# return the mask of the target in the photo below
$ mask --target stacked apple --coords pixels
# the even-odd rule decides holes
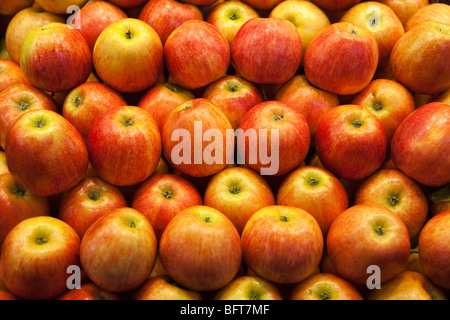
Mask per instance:
[[[277,300],[448,299],[450,287],[450,5],[424,0],[384,1],[278,0],[121,0],[99,1],[75,0],[19,0],[0,3],[2,45],[0,59],[0,299],[36,299],[87,300],[100,299],[171,300],[230,299]]]

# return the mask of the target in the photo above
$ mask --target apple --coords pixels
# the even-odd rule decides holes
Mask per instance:
[[[342,22],[347,22],[359,27],[369,30],[374,36],[378,44],[379,53],[378,68],[383,67],[389,64],[389,59],[392,48],[405,31],[402,23],[393,10],[388,6],[376,1],[366,1],[355,5],[348,10],[341,19]]]
[[[105,112],[93,125],[90,131],[87,142],[87,147],[92,167],[98,174],[101,178],[110,183],[119,186],[125,186],[134,185],[143,181],[149,177],[155,170],[160,160],[162,147],[161,136],[156,122],[150,114],[144,109],[134,106],[123,106],[111,109]]]
[[[73,300],[71,301],[80,300],[120,300],[120,296],[115,293],[109,292],[105,290],[93,283],[89,282],[88,283],[84,283],[78,288],[72,289],[66,292],[59,296],[56,300]]]
[[[136,293],[132,297],[133,300],[202,300],[201,293],[197,291],[184,288],[180,286],[176,283],[169,277],[165,275],[158,276],[154,276],[149,279],[142,285],[138,288]]]
[[[298,284],[292,289],[290,296],[290,300],[364,300],[362,295],[354,284],[334,274],[326,273],[319,273],[309,277]]]
[[[380,168],[385,159],[386,153],[386,136],[384,128],[380,120],[367,109],[364,107],[349,104],[339,106],[332,109],[325,114],[320,122],[316,133],[315,140],[316,151],[320,161],[326,169],[330,171],[339,178],[349,180],[360,180],[366,178]]]
[[[236,278],[224,287],[215,293],[214,300],[261,300],[265,301],[274,300],[283,300],[281,293],[277,286],[273,283],[265,279],[258,276],[243,275]]]
[[[445,289],[450,289],[450,256],[448,242],[449,244],[450,216],[450,211],[444,211],[434,216],[428,220],[422,229],[419,236],[418,245],[420,263],[423,269],[425,276],[438,286]]]
[[[407,228],[411,239],[419,234],[428,217],[428,200],[421,188],[418,184],[400,171],[396,169],[381,169],[374,174],[363,181],[359,186],[356,192],[354,200],[354,204],[367,204],[384,206],[400,217]]]
[[[343,11],[348,9],[362,1],[360,0],[338,0],[340,1],[332,0],[312,0],[312,2],[321,8],[325,10],[332,11]]]
[[[165,228],[175,215],[185,208],[197,205],[203,205],[203,201],[202,197],[194,185],[188,181],[174,174],[158,174],[152,176],[139,185],[133,196],[131,206],[135,209],[144,214],[151,224],[155,232],[157,239],[159,240]]]
[[[263,175],[273,175],[280,176],[286,174],[299,166],[305,159],[308,153],[310,144],[310,135],[308,123],[305,118],[299,111],[280,101],[273,100],[260,103],[248,111],[241,120],[237,137],[237,149],[238,155],[245,163],[250,168]]]
[[[450,43],[450,26],[446,24],[433,21],[427,21],[407,31],[396,43],[391,51],[390,62],[391,70],[396,80],[404,85],[410,90],[418,94],[432,95],[440,93],[450,87],[450,67],[447,61],[450,60],[450,51],[447,49]]]
[[[311,84],[323,90],[331,92],[340,95],[351,95],[357,93],[366,87],[372,79],[377,69],[379,56],[378,44],[373,34],[365,28],[361,28],[347,22],[337,22],[323,28],[309,44],[304,57],[304,71],[307,78]]]
[[[3,39],[0,39],[0,60],[7,60],[12,61],[12,59],[9,54],[6,48],[6,42],[5,38],[1,38]]]
[[[355,284],[365,285],[370,275],[367,268],[374,266],[379,268],[379,280],[381,284],[392,279],[404,269],[408,261],[410,250],[410,239],[408,231],[400,217],[385,207],[374,205],[353,205],[338,216],[331,225],[326,239],[327,252],[338,275]]]
[[[429,0],[379,0],[379,2],[384,4],[390,7],[395,13],[402,23],[404,26],[409,18],[422,7],[429,5]]]
[[[415,110],[415,103],[413,95],[408,89],[398,82],[388,79],[376,79],[371,81],[367,87],[357,94],[351,99],[350,103],[366,107],[371,112],[381,121],[385,129],[387,146],[390,146],[391,141],[395,131],[399,125],[409,114]]]
[[[80,134],[73,125],[60,114],[50,110],[41,109],[25,112],[17,119],[11,127],[6,138],[5,149],[8,166],[11,173],[18,183],[22,185],[32,193],[43,196],[49,196],[63,192],[76,185],[84,176],[87,170],[89,162],[89,155],[85,144]]]
[[[447,184],[447,185],[432,191],[428,194],[429,202],[428,200],[429,206],[429,211],[431,217],[437,215],[437,214],[445,211],[450,210],[450,184]]]
[[[4,174],[9,173],[9,171],[8,166],[6,160],[6,156],[5,152],[6,151],[0,150],[0,175]]]
[[[329,171],[318,167],[310,166],[303,166],[296,169],[292,172],[284,179],[277,192],[276,201],[277,205],[291,206],[305,210],[316,219],[321,229],[323,235],[325,238],[331,224],[335,218],[349,207],[349,199],[346,190],[340,181]]]
[[[43,9],[29,6],[23,9],[13,16],[7,27],[5,35],[5,44],[8,52],[12,60],[18,64],[20,63],[20,54],[23,41],[28,33],[33,30],[53,22],[66,23],[62,16],[43,10]]]
[[[87,229],[97,220],[102,216],[117,208],[126,207],[127,202],[120,189],[98,177],[86,177],[75,186],[64,193],[59,202],[58,218],[67,223],[75,230],[81,239],[82,239]]]
[[[19,299],[10,292],[6,290],[0,290],[0,300],[2,301],[17,300]]]
[[[139,14],[139,19],[147,23],[156,31],[164,45],[170,34],[185,21],[194,19],[199,20],[203,20],[203,15],[201,10],[197,6],[190,3],[173,0],[149,0],[143,7]]]
[[[449,154],[450,150],[448,137],[450,134],[450,105],[437,102],[432,102],[421,107],[412,112],[398,127],[393,136],[390,148],[391,156],[394,164],[404,173],[411,178],[424,185],[434,187],[442,186],[450,182],[450,158]]]
[[[110,2],[124,9],[129,9],[138,8],[146,2],[148,0],[107,0]]]
[[[238,129],[239,125],[244,114],[256,105],[264,101],[262,94],[256,85],[237,75],[228,75],[207,86],[202,96],[203,98],[207,99],[224,112],[234,129]]]
[[[46,11],[56,14],[62,15],[67,14],[68,7],[72,5],[76,6],[80,8],[84,6],[88,0],[57,0],[59,1],[51,0],[36,0],[35,2],[38,6]]]
[[[258,174],[250,169],[242,167],[231,167],[223,170],[216,174],[210,179],[204,194],[204,204],[218,210],[227,216],[233,222],[240,235],[249,218],[256,212],[266,206],[275,205],[275,197],[268,183]]]
[[[297,283],[309,277],[318,267],[322,256],[324,244],[323,236],[319,225],[313,216],[300,208],[277,205],[264,207],[252,215],[245,226],[241,236],[243,258],[247,266],[257,274],[267,280],[280,284]]]
[[[16,83],[20,83],[31,84],[27,78],[18,64],[12,61],[8,60],[0,60],[0,92],[2,91],[11,85]]]
[[[66,223],[56,218],[49,216],[39,216],[26,219],[18,223],[8,234],[3,243],[0,264],[0,275],[5,285],[12,294],[22,299],[42,300],[53,299],[67,290],[67,268],[72,265],[79,266],[79,259],[80,239],[74,230]]]
[[[157,123],[161,131],[168,114],[174,109],[184,102],[191,100],[195,98],[193,92],[178,85],[168,82],[164,82],[153,86],[144,93],[139,100],[137,106],[147,110],[153,117]]]
[[[13,1],[3,1],[0,5],[0,15],[8,16],[12,16],[19,12],[20,10],[24,9],[33,5],[34,1],[35,0],[17,0]]]
[[[433,97],[431,102],[440,102],[448,104],[450,104],[450,88],[447,89],[441,93],[434,97]]]
[[[162,235],[159,244],[159,251],[161,262],[169,277],[182,286],[189,289],[199,291],[208,291],[217,290],[223,287],[233,280],[241,267],[242,253],[240,238],[237,229],[226,216],[216,209],[206,206],[192,206],[181,211],[169,222]]]
[[[80,250],[80,259],[82,267],[91,281],[105,290],[115,293],[129,291],[135,289],[147,280],[156,261],[157,249],[157,242],[155,234],[151,225],[142,213],[130,207],[124,207],[115,209],[104,215],[97,220],[89,227],[81,241]]]
[[[435,285],[426,277],[418,272],[410,271],[403,271],[393,279],[381,285],[381,289],[370,290],[366,297],[366,300],[416,300],[414,301],[423,300],[447,300],[446,294],[442,289]]]
[[[172,32],[167,39],[164,46],[164,54],[166,66],[169,73],[177,84],[189,90],[197,89],[208,85],[222,77],[227,73],[230,63],[230,47],[226,39],[215,26],[202,20],[188,20],[183,23]]]
[[[107,85],[99,82],[86,82],[72,89],[65,98],[62,107],[62,115],[77,128],[86,143],[90,131],[95,121],[107,111],[116,107],[127,106],[128,104],[122,95]]]
[[[275,18],[252,18],[243,24],[237,33],[231,45],[231,58],[232,64],[239,75],[249,81],[259,84],[281,84],[287,81],[295,75],[300,65],[302,54],[301,41],[299,32],[293,24],[283,19]]]
[[[450,17],[450,5],[443,3],[431,3],[424,6],[419,9],[412,15],[410,17],[405,24],[405,31],[409,31],[414,27],[428,21],[435,21],[444,24],[448,24]]]
[[[0,112],[2,116],[0,119],[0,145],[4,150],[7,133],[18,117],[24,113],[33,110],[38,110],[43,109],[57,112],[58,109],[54,100],[48,95],[42,91],[28,84],[22,83],[16,83],[11,85],[7,88],[0,92]]]

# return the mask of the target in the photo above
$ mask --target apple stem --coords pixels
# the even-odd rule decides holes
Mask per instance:
[[[25,196],[26,192],[26,190],[23,186],[15,184],[13,189],[13,193],[18,196],[21,197]]]
[[[100,198],[100,194],[97,192],[92,192],[88,195],[89,199],[96,201]]]
[[[319,181],[314,178],[310,178],[312,179],[309,179],[308,184],[313,187],[318,185]]]
[[[37,237],[36,239],[36,243],[40,245],[43,244],[47,243],[47,239],[45,237],[41,236],[42,237]]]
[[[172,199],[173,197],[173,195],[171,191],[169,190],[165,190],[162,194],[164,198],[168,199]]]
[[[128,39],[132,39],[133,37],[133,32],[132,34],[131,30],[128,30],[125,34],[126,38]]]
[[[75,106],[78,107],[81,105],[82,101],[83,100],[81,96],[77,96],[74,102]]]
[[[19,108],[20,111],[24,111],[28,109],[30,106],[30,104],[24,101],[20,101]]]
[[[233,187],[232,185],[229,189],[230,193],[234,194],[238,194],[240,191],[240,190],[239,186],[235,185]]]

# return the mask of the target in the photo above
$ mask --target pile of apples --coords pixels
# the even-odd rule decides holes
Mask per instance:
[[[0,288],[0,299],[81,300],[106,299],[161,300],[323,300],[448,299],[450,291],[450,5],[426,0],[310,0],[120,0],[98,1],[76,0],[13,0],[0,2]],[[238,132],[261,134],[245,136],[240,144]]]

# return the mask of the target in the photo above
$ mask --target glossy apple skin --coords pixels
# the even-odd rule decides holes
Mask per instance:
[[[283,19],[275,18],[252,18],[243,24],[237,33],[231,45],[231,58],[232,64],[239,75],[249,81],[259,84],[281,84],[289,80],[297,71],[300,65],[302,53],[300,35],[293,24]]]
[[[232,222],[218,210],[205,206],[194,206],[181,211],[170,221],[163,233],[159,245],[159,252],[162,264],[168,275],[179,284],[187,288],[198,291],[208,291],[220,289],[231,281],[237,274],[241,266],[242,252],[239,234]]]
[[[8,60],[0,60],[0,92],[2,91],[11,85],[17,83],[21,83],[30,84],[30,82],[23,72],[20,66],[16,63],[12,61]]]
[[[166,275],[162,275],[158,276],[154,276],[147,280],[137,291],[135,295],[133,295],[133,300],[202,300],[201,293],[197,291],[184,288],[176,284],[171,278]]]
[[[63,294],[56,299],[59,300],[73,300],[71,301],[80,300],[120,300],[119,295],[115,293],[109,292],[105,290],[93,283],[83,283],[79,289],[73,289]]]
[[[409,18],[422,7],[429,5],[429,0],[380,0],[380,2],[390,7],[395,13],[402,23],[404,26]]]
[[[159,240],[165,228],[172,218],[182,210],[188,207],[199,205],[203,205],[203,200],[200,194],[193,184],[182,178],[173,174],[158,174],[152,176],[139,185],[133,196],[131,206],[146,216],[154,229],[157,239]]]
[[[309,277],[319,265],[322,256],[324,243],[322,233],[319,225],[312,215],[301,209],[293,207],[276,205],[263,208],[250,217],[241,235],[243,258],[247,266],[258,275],[270,281],[277,283],[297,283]]]
[[[0,270],[1,278],[9,291],[19,298],[37,300],[53,299],[67,290],[67,268],[72,265],[79,265],[79,259],[80,239],[74,230],[66,223],[56,218],[48,216],[40,216],[23,220],[12,229],[4,241],[2,248],[2,255],[0,261]]]
[[[321,8],[325,10],[332,11],[344,11],[352,7],[362,1],[360,0],[338,0],[340,1],[332,0],[313,0],[312,2],[314,3]]]
[[[450,211],[445,211],[436,215],[429,220],[427,222],[420,232],[418,246],[420,263],[423,269],[424,274],[435,284],[440,287],[446,289],[450,289],[450,260],[449,247]]]
[[[75,5],[81,8],[85,5],[88,0],[60,0],[56,1],[52,0],[36,0],[35,3],[40,7],[49,12],[57,14],[62,15],[67,13],[67,8],[71,5]]]
[[[305,53],[304,62],[304,69],[307,79],[315,86],[323,90],[342,95],[352,95],[364,89],[371,81],[377,69],[379,56],[378,44],[374,36],[367,30],[345,22],[338,22],[323,28],[310,43]]]
[[[87,231],[81,241],[80,252],[80,258],[81,264],[88,277],[93,283],[110,292],[117,293],[133,290],[147,280],[156,261],[157,249],[157,240],[152,227],[143,214],[130,207],[125,207],[113,210],[96,220]]]
[[[436,21],[441,23],[448,24],[450,17],[450,6],[445,3],[431,3],[422,7],[415,12],[408,20],[405,24],[405,31],[409,31],[414,27],[425,22],[430,21]]]
[[[417,109],[413,112],[400,124],[395,133],[392,140],[390,150],[393,163],[404,173],[421,184],[428,186],[442,186],[450,182],[450,149],[448,137],[450,134],[450,105],[437,102],[433,102],[425,105]]]
[[[56,22],[58,23],[51,23],[33,30],[29,32],[22,43],[20,58],[20,66],[26,76],[33,85],[42,90],[50,92],[62,92],[70,90],[81,84],[87,80],[92,70],[93,64],[92,59],[92,55],[87,43],[81,34],[76,29],[72,28],[65,24]]]
[[[70,122],[54,111],[41,109],[27,112],[23,114],[15,121],[6,138],[5,150],[8,166],[11,173],[18,182],[35,194],[43,196],[55,195],[65,191],[77,184],[84,176],[87,170],[89,162],[89,157],[86,146],[80,134]]]
[[[245,275],[237,277],[224,287],[217,292],[214,297],[214,300],[283,300],[282,294],[275,284],[265,279],[258,276],[253,276]]]
[[[230,47],[225,37],[219,31],[216,27],[202,20],[191,20],[186,21],[174,30],[167,39],[164,46],[164,54],[165,62],[168,72],[172,76],[176,83],[189,90],[201,88],[208,85],[222,77],[227,73],[230,63]]]
[[[381,283],[391,280],[405,268],[410,254],[410,240],[408,231],[402,219],[383,206],[365,205],[354,205],[339,215],[333,222],[329,230],[326,240],[327,252],[338,275],[356,284],[365,285],[368,278],[367,268],[372,265],[378,266],[380,270],[380,279]],[[382,228],[381,232],[377,232],[377,228]]]

